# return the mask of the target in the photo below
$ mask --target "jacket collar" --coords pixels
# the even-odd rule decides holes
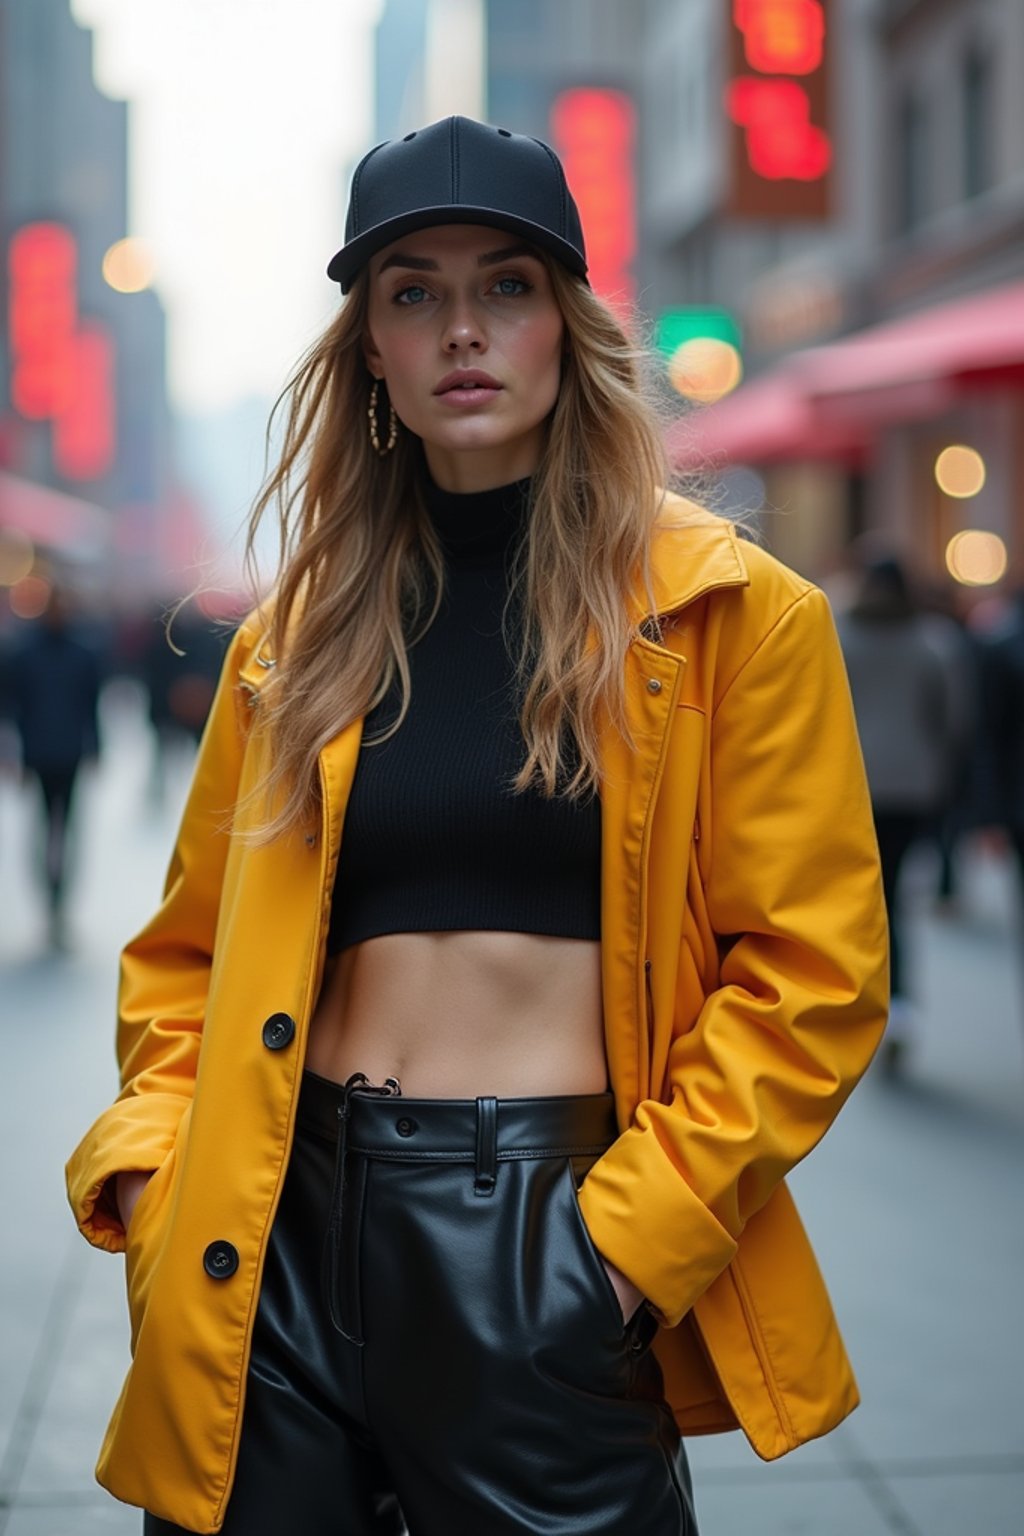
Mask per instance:
[[[747,586],[750,580],[735,525],[681,497],[667,492],[655,527],[651,553],[651,594],[654,600],[654,614],[661,616],[673,614],[714,590]],[[631,597],[631,616],[638,621],[651,617],[651,605],[642,580],[637,579]]]

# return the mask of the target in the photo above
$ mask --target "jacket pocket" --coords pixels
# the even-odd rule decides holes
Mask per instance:
[[[161,1246],[160,1240],[177,1162],[177,1147],[175,1143],[164,1161],[153,1173],[136,1202],[126,1232],[125,1267],[128,1307],[131,1326],[131,1346],[133,1354],[137,1336],[142,1323],[154,1270]]]

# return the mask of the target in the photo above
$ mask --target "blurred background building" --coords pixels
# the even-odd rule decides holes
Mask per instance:
[[[700,472],[720,507],[757,519],[766,540],[785,559],[818,580],[833,580],[851,541],[873,530],[895,546],[921,578],[954,581],[962,598],[1021,574],[1024,557],[1024,421],[1024,99],[1015,86],[1024,65],[1024,7],[1016,0],[543,0],[380,0],[372,20],[372,101],[361,143],[338,162],[334,224],[340,239],[350,165],[365,146],[456,110],[551,138],[563,156],[584,217],[595,285],[614,302],[636,307],[660,353],[678,420],[669,437],[677,467]],[[262,474],[262,434],[270,402],[259,390],[206,417],[194,411],[176,423],[167,400],[164,309],[146,274],[145,253],[125,238],[129,109],[93,84],[91,33],[72,19],[70,0],[0,0],[0,218],[5,292],[0,323],[0,454],[6,583],[27,561],[26,544],[113,574],[121,591],[189,588],[188,566],[206,528],[239,522]],[[359,63],[338,58],[339,86]]]
[[[1013,84],[1024,57],[1024,9],[1013,0],[829,0],[791,8],[650,2],[644,95],[650,109],[641,169],[643,232],[652,310],[709,305],[736,320],[747,383],[674,439],[681,458],[711,454],[760,471],[764,491],[749,474],[732,476],[740,492],[786,513],[765,521],[765,532],[781,555],[820,578],[856,534],[875,529],[904,551],[920,576],[984,582],[1021,559],[1020,401],[1024,359],[1023,106]],[[939,458],[951,446],[971,452]]]
[[[486,114],[485,43],[486,8],[483,0],[384,0],[375,34],[374,142],[396,137],[439,117],[455,113],[478,117]]]
[[[198,530],[198,514],[175,475],[171,415],[167,399],[165,315],[149,280],[146,252],[128,238],[128,108],[100,91],[93,81],[93,35],[73,21],[67,0],[0,0],[0,243],[3,265],[3,301],[0,310],[0,582],[7,592],[7,613],[29,619],[42,610],[53,575],[98,598],[136,602],[180,594]]]
[[[596,286],[648,316],[681,405],[672,447],[678,466],[713,472],[720,506],[761,517],[762,533],[779,554],[812,576],[828,580],[852,539],[873,530],[902,551],[920,577],[982,588],[1022,561],[1024,505],[1020,444],[1024,348],[1024,102],[1014,84],[1024,63],[1024,8],[1014,0],[752,0],[732,5],[720,0],[522,0],[514,7],[476,0],[472,37],[480,39],[487,115],[512,129],[547,134],[562,153],[583,212]],[[429,0],[388,0],[378,28],[376,138],[387,137],[457,106],[452,95],[430,95],[427,39],[435,10]]]

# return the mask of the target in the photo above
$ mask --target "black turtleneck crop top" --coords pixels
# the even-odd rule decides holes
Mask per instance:
[[[409,650],[411,693],[409,711],[395,735],[380,744],[371,742],[398,714],[399,685],[366,716],[362,745],[346,811],[328,935],[328,954],[383,933],[464,929],[517,931],[594,940],[600,937],[600,801],[594,794],[579,802],[509,789],[526,753],[516,714],[514,665],[501,630],[510,559],[526,511],[529,481],[478,494],[450,494],[428,483],[427,506],[443,550],[446,576],[441,606],[428,630]],[[506,622],[515,655],[516,626],[513,613]]]

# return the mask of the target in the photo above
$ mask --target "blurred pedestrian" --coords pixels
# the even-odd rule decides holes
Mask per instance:
[[[14,641],[10,631],[0,626],[0,783],[7,777],[18,778],[20,756],[16,731],[13,720],[13,682],[12,678]]]
[[[70,1159],[70,1201],[89,1240],[126,1254],[135,1359],[101,1456],[100,1481],[147,1511],[145,1532],[495,1536],[696,1536],[682,1430],[742,1427],[769,1457],[835,1426],[857,1395],[826,1293],[782,1177],[821,1137],[867,1064],[885,1021],[885,929],[875,839],[841,656],[824,596],[713,515],[669,493],[658,417],[642,390],[635,343],[588,285],[581,227],[558,159],[540,141],[455,117],[373,151],[356,170],[345,246],[328,268],[348,297],[296,374],[283,457],[253,515],[277,505],[286,535],[276,599],[249,617],[231,646],[205,734],[162,908],[123,955],[119,1048],[124,1089]]]
[[[41,845],[41,871],[48,904],[50,946],[61,949],[66,941],[65,912],[75,786],[82,763],[97,756],[99,743],[97,717],[100,671],[97,654],[72,633],[70,601],[64,589],[53,586],[42,618],[29,624],[10,662],[11,715],[20,740],[22,765],[26,775],[38,784],[43,807],[44,833]]]
[[[891,1070],[899,1068],[913,1039],[915,1016],[907,964],[901,878],[907,855],[916,841],[929,833],[948,801],[961,750],[963,703],[959,680],[950,675],[946,637],[939,638],[934,617],[923,612],[913,597],[904,567],[894,555],[875,554],[865,560],[852,605],[838,618],[839,636],[846,662],[871,795],[889,921],[891,1002],[882,1058]]]
[[[151,801],[157,802],[163,798],[168,757],[175,747],[185,744],[192,750],[198,744],[215,692],[217,680],[231,630],[227,624],[220,624],[185,607],[176,611],[169,623],[164,610],[151,616],[140,658],[141,677],[148,694],[148,712],[153,734],[153,755],[149,789]]]
[[[948,699],[948,762],[944,777],[942,798],[928,832],[939,856],[936,889],[937,910],[944,915],[955,914],[958,903],[958,876],[957,857],[961,840],[972,824],[972,788],[973,764],[978,742],[978,678],[974,644],[952,601],[948,585],[932,584],[921,595],[921,609],[930,642],[943,663]]]
[[[978,743],[978,670],[973,639],[956,608],[948,585],[934,582],[921,589],[920,604],[930,641],[943,662],[949,703],[949,756],[943,798],[928,831],[938,857],[935,885],[935,910],[942,915],[954,915],[960,904],[960,869],[958,863],[961,842],[973,826],[973,764]]]
[[[1008,840],[1016,859],[1024,898],[1024,588],[1018,589],[1000,624],[979,638],[977,651],[981,683],[982,719],[978,760],[978,777],[975,813],[978,824],[989,833],[996,832]]]

